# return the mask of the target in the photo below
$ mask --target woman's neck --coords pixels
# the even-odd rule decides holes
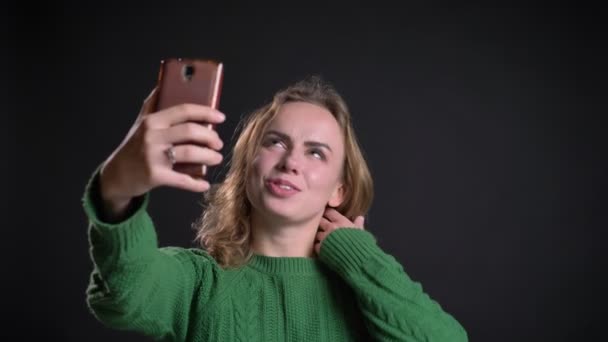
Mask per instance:
[[[267,256],[278,257],[315,257],[314,248],[314,244],[318,228],[318,220],[314,219],[306,222],[296,223],[272,221],[254,213],[251,218],[252,246],[254,253]]]

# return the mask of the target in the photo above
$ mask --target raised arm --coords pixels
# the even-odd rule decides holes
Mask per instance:
[[[411,342],[426,341],[430,342],[437,341],[464,342],[468,341],[467,333],[455,318],[443,310],[441,306],[426,294],[419,283],[412,281],[395,258],[381,250],[372,234],[364,229],[362,219],[356,219],[354,223],[349,221],[336,211],[330,210],[322,224],[324,231],[319,234],[322,242],[319,251],[319,258],[339,275],[354,291],[369,332],[377,341],[404,341]]]
[[[212,258],[202,251],[191,250],[175,247],[158,249],[157,238],[153,222],[146,211],[149,198],[148,194],[135,199],[130,215],[122,221],[114,223],[103,222],[100,218],[100,208],[96,185],[98,177],[94,176],[88,186],[83,199],[83,205],[89,221],[90,256],[94,264],[86,294],[86,301],[92,313],[99,320],[109,327],[116,329],[136,331],[155,338],[173,338],[182,341],[187,334],[188,318],[195,302],[204,305],[214,290],[214,281],[221,271]]]
[[[89,240],[93,269],[87,294],[87,302],[93,313],[102,321],[113,328],[135,330],[156,337],[186,337],[189,313],[195,303],[204,302],[213,290],[215,275],[219,270],[212,258],[202,251],[179,248],[159,248],[154,225],[146,210],[150,191],[156,187],[167,186],[195,192],[207,191],[209,184],[206,180],[190,176],[186,167],[178,169],[176,165],[216,165],[223,159],[218,151],[223,145],[217,133],[199,122],[218,124],[224,120],[224,115],[218,111],[206,106],[187,104],[171,107],[157,112],[153,111],[157,93],[155,89],[145,101],[135,122],[122,142],[95,172],[87,184],[83,200],[83,204],[89,223]]]

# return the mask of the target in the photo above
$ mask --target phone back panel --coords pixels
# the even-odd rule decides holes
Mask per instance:
[[[159,111],[166,108],[185,103],[190,103],[204,105],[217,109],[219,105],[219,101],[223,78],[223,64],[212,60],[194,59],[171,58],[162,61],[158,77],[158,95],[155,107],[155,111]],[[177,171],[185,173],[197,178],[205,178],[208,171],[208,166],[194,163],[176,163],[173,168]],[[210,129],[214,129],[214,125],[200,122]]]
[[[223,67],[222,63],[210,60],[194,59],[171,58],[161,61],[161,65],[158,78],[159,92],[156,107],[156,111],[180,104],[187,103],[191,103],[209,106],[213,108],[218,108],[223,75]]]

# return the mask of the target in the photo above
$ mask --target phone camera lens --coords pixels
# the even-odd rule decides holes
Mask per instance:
[[[183,75],[186,80],[190,81],[194,73],[194,66],[190,65],[186,65],[183,69]]]

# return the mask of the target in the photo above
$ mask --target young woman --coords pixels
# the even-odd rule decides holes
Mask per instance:
[[[229,170],[223,182],[211,189],[209,183],[174,170],[173,163],[184,162],[218,165],[221,161],[222,142],[215,132],[193,122],[202,121],[219,124],[225,119],[222,113],[204,106],[182,105],[153,113],[149,109],[154,100],[155,92],[145,101],[140,115],[124,141],[94,173],[86,187],[83,202],[89,221],[89,239],[94,267],[86,300],[93,314],[108,327],[138,331],[159,340],[199,341],[467,341],[467,334],[459,323],[410,279],[396,259],[381,250],[370,232],[364,229],[364,216],[371,204],[373,193],[372,179],[354,133],[348,108],[336,90],[314,77],[297,83],[278,92],[272,101],[247,117],[233,151]],[[146,211],[151,189],[159,186],[170,186],[207,194],[207,206],[197,224],[200,248],[159,247],[153,222]]]

